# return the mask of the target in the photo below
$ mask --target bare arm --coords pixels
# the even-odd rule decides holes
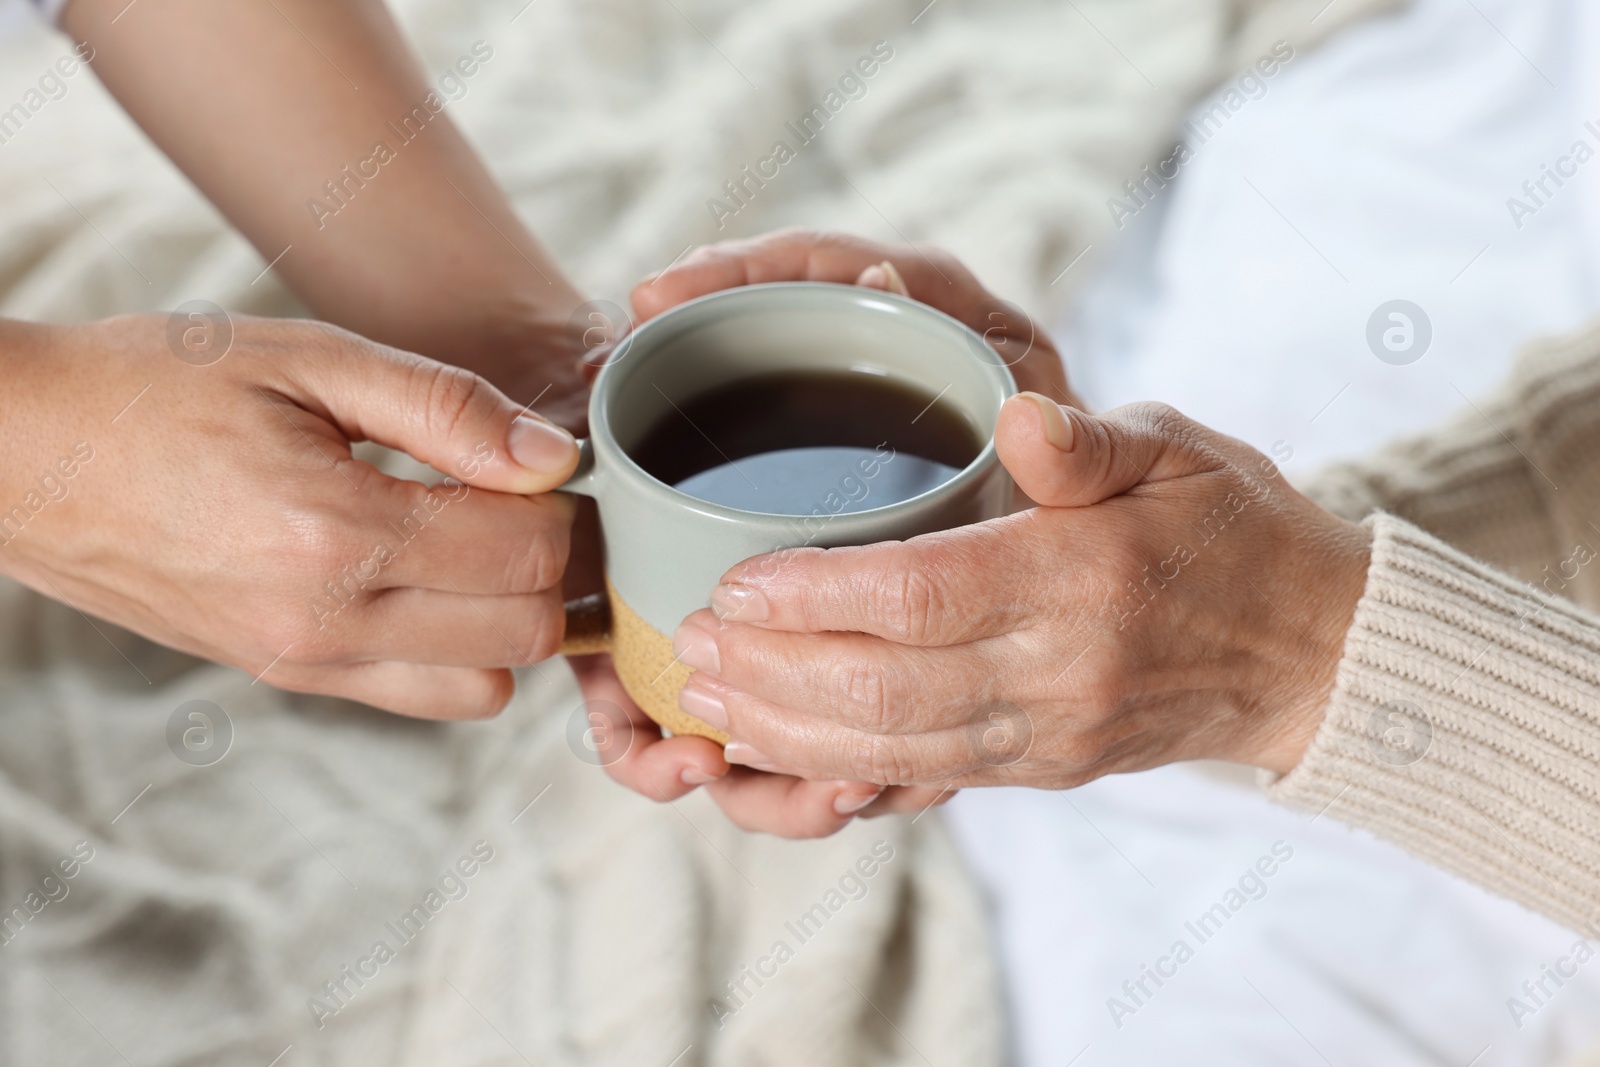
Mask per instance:
[[[527,401],[552,381],[566,402],[548,410],[567,423],[582,410],[582,376],[563,338],[567,319],[582,297],[526,227],[448,114],[449,91],[424,72],[381,0],[167,0],[127,5],[127,0],[73,0],[64,14],[64,29],[93,48],[93,68],[135,120],[249,239],[314,314],[377,340],[466,366]],[[461,84],[493,76],[493,45],[485,42],[455,73]]]

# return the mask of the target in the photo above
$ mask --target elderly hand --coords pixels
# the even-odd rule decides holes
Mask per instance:
[[[1059,356],[1047,335],[1017,309],[993,297],[949,252],[917,246],[888,245],[855,237],[791,229],[756,238],[701,248],[670,269],[637,285],[631,297],[641,321],[708,292],[749,284],[804,280],[858,285],[897,292],[929,304],[982,333],[1023,387],[1071,401]],[[795,838],[832,834],[859,814],[921,811],[954,795],[946,788],[889,788],[854,780],[848,774],[818,781],[728,766],[721,748],[698,736],[662,738],[659,729],[623,693],[603,656],[574,661],[588,696],[622,708],[628,721],[613,725],[614,750],[602,760],[614,778],[650,798],[670,801],[702,783],[736,825]]]
[[[1296,763],[1319,724],[1347,629],[1364,585],[1370,545],[1365,531],[1320,509],[1288,485],[1269,458],[1158,405],[1134,405],[1097,418],[1028,393],[1006,402],[995,438],[1003,463],[1040,507],[970,527],[867,547],[799,550],[747,561],[729,571],[712,597],[713,609],[690,615],[675,638],[683,660],[697,669],[681,697],[684,710],[729,731],[728,760],[769,771],[888,784],[1076,786],[1104,774],[1197,758],[1219,758],[1286,772]]]

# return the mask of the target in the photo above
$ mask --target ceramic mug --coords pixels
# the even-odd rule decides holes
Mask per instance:
[[[932,307],[874,289],[820,283],[776,283],[725,290],[682,304],[653,319],[621,340],[595,381],[589,408],[590,437],[580,442],[581,462],[562,490],[596,499],[603,535],[606,593],[569,604],[564,654],[611,652],[623,688],[653,720],[676,733],[702,735],[724,744],[727,735],[679,710],[677,698],[692,670],[674,657],[671,636],[684,617],[708,604],[709,595],[728,568],[750,557],[800,546],[832,547],[901,539],[1001,516],[1010,508],[1012,481],[997,459],[993,438],[999,408],[1017,388],[1001,357],[972,330]],[[841,473],[839,484],[803,515],[759,514],[698,499],[650,476],[628,453],[657,422],[696,396],[747,377],[777,372],[853,370],[888,375],[941,400],[961,416],[984,444],[976,458],[948,480],[918,496],[863,510],[843,510],[850,499],[870,500],[872,463]]]

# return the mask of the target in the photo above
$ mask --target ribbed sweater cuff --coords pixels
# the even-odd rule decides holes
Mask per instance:
[[[1572,926],[1600,935],[1600,620],[1567,601],[1496,573],[1400,519],[1382,513],[1365,520],[1375,536],[1367,583],[1348,634],[1325,720],[1298,767],[1267,787],[1273,800],[1367,828],[1418,855]]]

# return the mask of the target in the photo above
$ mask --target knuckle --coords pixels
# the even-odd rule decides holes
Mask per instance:
[[[278,559],[291,560],[307,595],[297,609],[265,621],[261,636],[273,646],[273,654],[289,648],[288,658],[305,663],[332,663],[344,660],[350,648],[350,614],[369,602],[373,594],[367,590],[375,575],[369,546],[359,545],[344,523],[328,514],[300,512],[285,522],[273,555]]]
[[[850,820],[841,818],[830,810],[824,811],[811,811],[788,836],[794,839],[817,840],[833,836],[849,824]]]
[[[713,793],[715,801],[724,814],[736,827],[748,833],[774,832],[774,828],[770,823],[770,819],[764,812],[752,805],[741,803],[737,797],[730,797],[717,793]],[[647,795],[663,804],[669,802],[668,797],[658,790],[650,790]],[[791,832],[782,836],[801,836]]]
[[[1131,406],[1135,425],[1148,435],[1165,440],[1187,441],[1190,436],[1191,421],[1171,405],[1159,402],[1141,402]]]
[[[463,672],[469,676],[463,678],[457,689],[457,704],[453,714],[448,717],[460,720],[484,720],[497,717],[506,708],[515,693],[515,681],[510,671],[502,669],[480,669]]]
[[[858,728],[871,732],[887,732],[894,724],[898,705],[888,673],[873,665],[854,663],[841,666],[840,686],[862,719]]]
[[[727,256],[732,249],[733,242],[724,241],[697,246],[678,262],[663,270],[660,277],[670,279],[690,268],[701,266]]]
[[[822,242],[826,236],[823,232],[815,228],[797,224],[786,226],[772,232],[758,240],[776,245],[795,244],[807,247],[814,246]]]
[[[1129,673],[1123,666],[1122,657],[1112,652],[1101,652],[1090,658],[1091,662],[1085,662],[1084,670],[1075,687],[1077,702],[1084,708],[1088,721],[1102,721],[1112,716],[1129,698],[1131,689]]]
[[[332,581],[349,559],[350,551],[349,537],[343,524],[333,516],[319,512],[300,511],[287,516],[279,534],[282,539],[279,558],[293,560],[306,572],[319,581]]]
[[[570,547],[569,531],[565,525],[551,522],[536,523],[529,535],[514,548],[507,564],[505,587],[512,592],[542,592],[558,586],[562,580],[566,569]]]
[[[301,630],[301,636],[284,646],[292,651],[294,658],[305,664],[324,666],[336,665],[350,660],[350,642],[347,637],[331,628]]]
[[[915,645],[936,643],[944,633],[947,620],[947,605],[942,584],[936,577],[935,566],[942,550],[934,549],[912,554],[896,566],[885,572],[877,590],[879,615],[884,620],[894,637],[903,643]]]
[[[501,714],[509,704],[515,694],[515,679],[509,671],[488,671],[483,681],[482,696],[475,709],[475,718],[482,719],[494,718]]]
[[[748,807],[740,803],[719,798],[717,802],[730,822],[747,833],[770,833],[789,840],[804,840],[825,838],[837,832],[849,820],[841,820],[830,812],[810,809],[791,813],[772,813],[753,806]]]
[[[427,432],[437,439],[452,439],[488,402],[488,383],[477,375],[460,367],[423,360],[413,366],[413,388],[421,399],[419,407],[424,413]]]
[[[1138,591],[1137,578],[1142,575],[1144,566],[1152,564],[1143,545],[1124,538],[1112,538],[1098,548],[1100,554],[1099,565],[1090,573],[1090,577],[1100,579],[1097,583],[1104,586],[1101,592],[1105,600],[1116,605]]]
[[[373,577],[364,565],[363,553],[348,532],[330,517],[301,515],[287,522],[273,554],[277,559],[293,561],[293,569],[309,587],[314,601],[338,608],[365,599],[367,586]],[[315,622],[315,613],[307,613],[308,618]]]
[[[1088,770],[1098,764],[1101,754],[1101,746],[1090,734],[1074,731],[1059,738],[1054,747],[1053,761],[1061,772],[1060,776],[1063,781],[1071,783],[1070,787],[1092,779],[1094,775]]]
[[[901,738],[884,735],[869,735],[856,744],[848,761],[853,776],[856,780],[886,785],[904,785],[918,783],[920,767]]]
[[[539,662],[549,658],[558,652],[564,636],[565,622],[564,604],[559,597],[553,597],[529,613],[528,634],[526,655],[530,662]]]
[[[815,631],[829,628],[824,624],[831,613],[831,605],[819,576],[818,568],[824,557],[824,548],[802,547],[781,548],[740,564],[729,574],[727,580],[743,584],[752,584],[764,589],[768,597],[793,606],[806,630]]]

